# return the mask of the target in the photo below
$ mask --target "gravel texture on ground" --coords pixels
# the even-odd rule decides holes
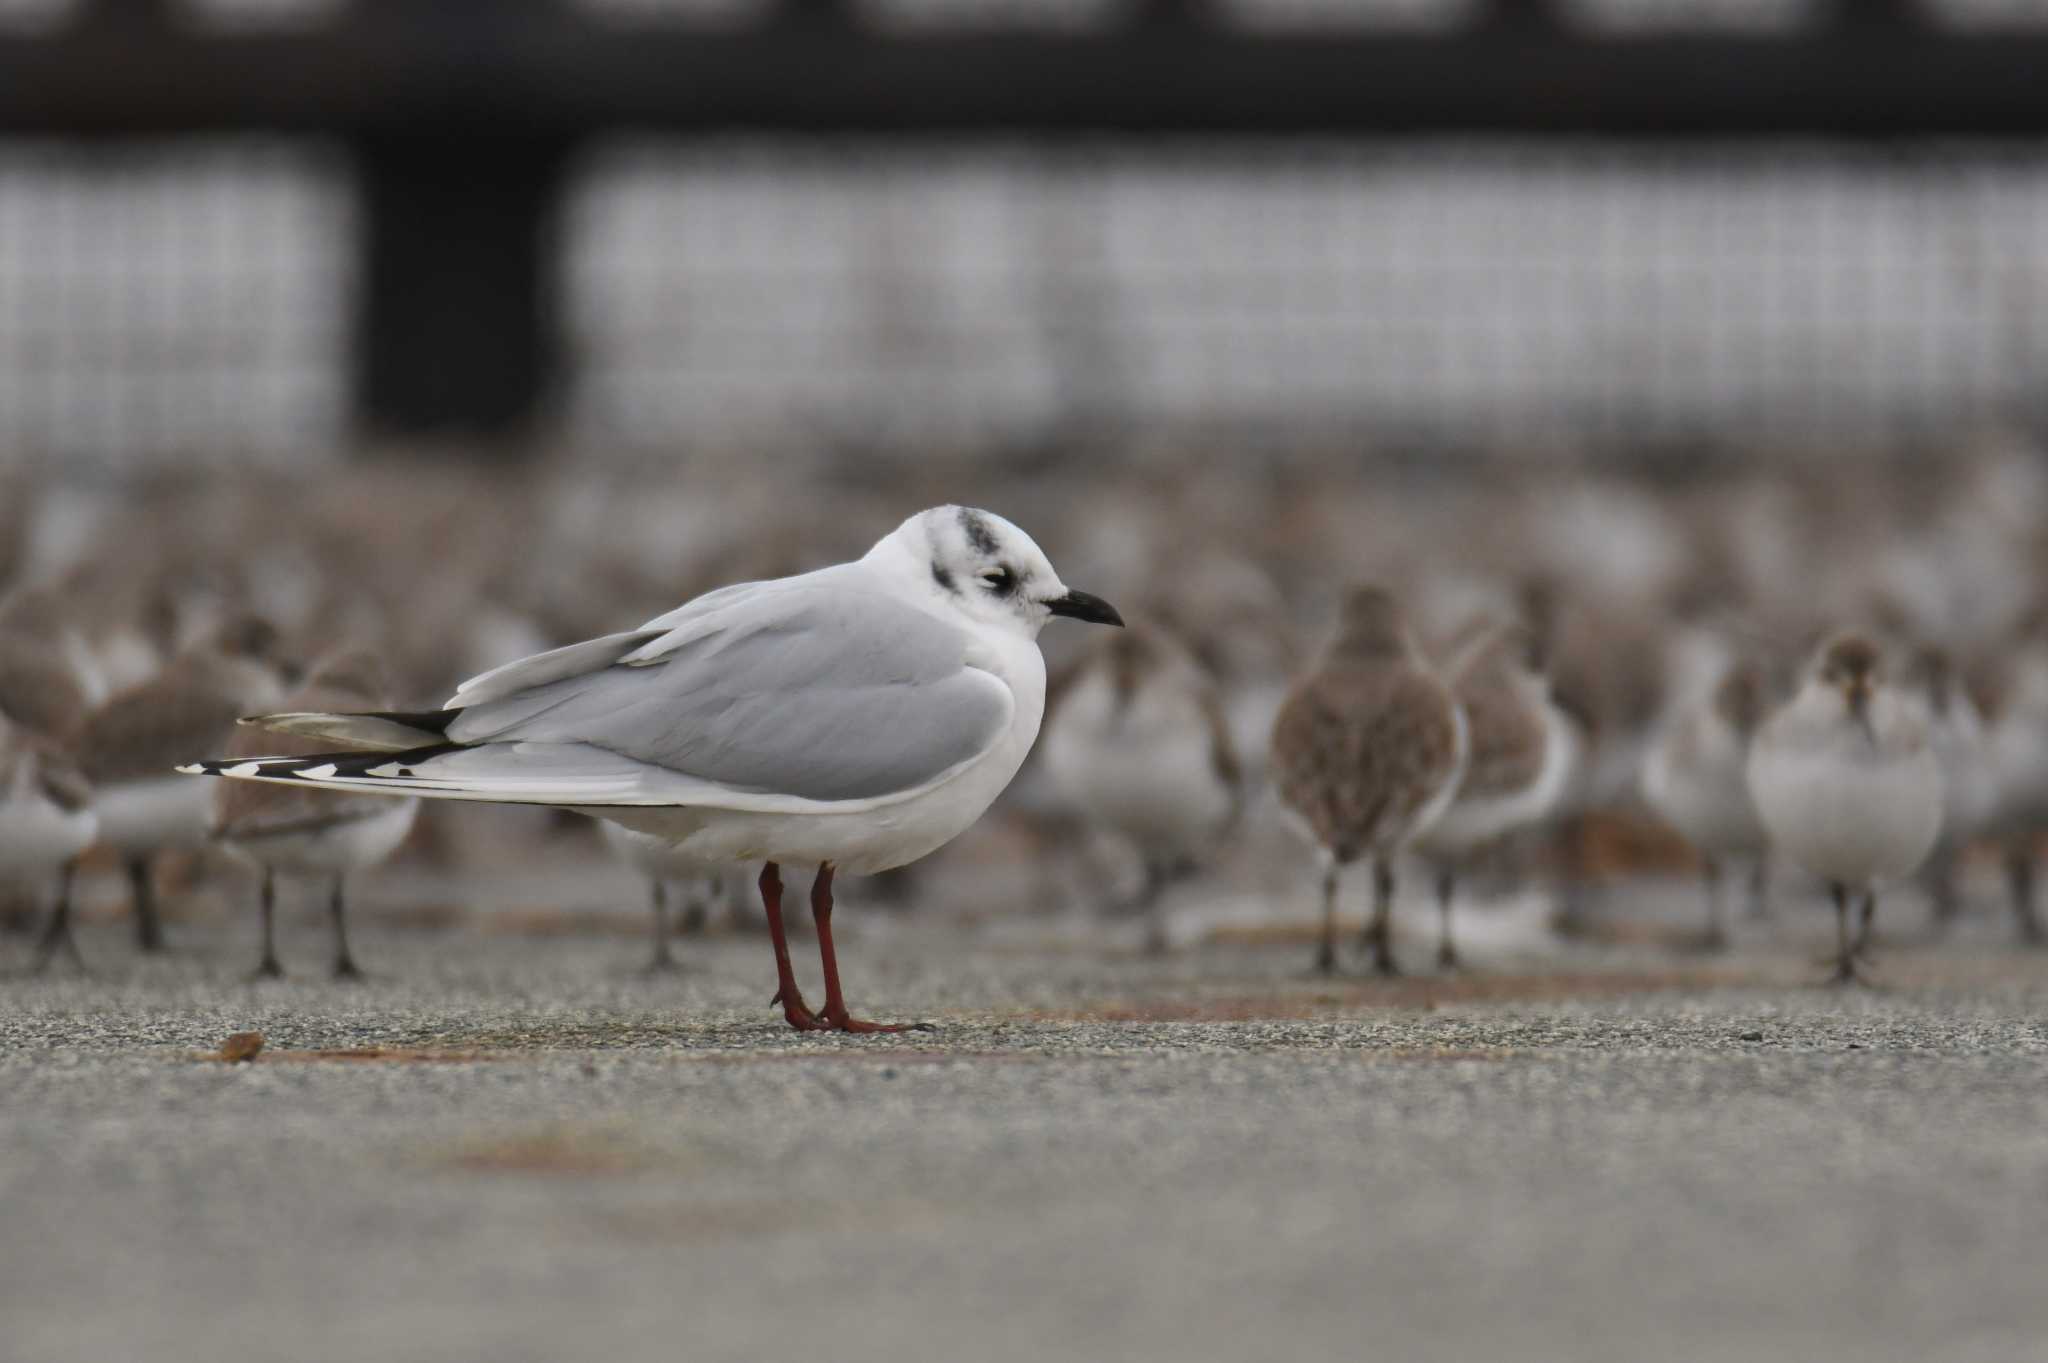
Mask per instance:
[[[93,924],[94,979],[0,980],[0,1358],[25,1360],[693,1359],[1244,1359],[2007,1360],[2048,1356],[2048,961],[1980,938],[1888,954],[1882,990],[1846,993],[1815,986],[1804,943],[1711,960],[1585,948],[1439,980],[1310,980],[1300,944],[1208,944],[1161,961],[884,921],[847,934],[842,953],[858,1012],[931,1020],[935,1030],[890,1037],[797,1036],[778,1022],[765,942],[736,936],[683,942],[684,974],[637,976],[641,942],[618,936],[424,932],[367,924],[357,942],[373,981],[242,983],[232,968],[249,943],[217,927],[186,930],[169,960],[137,963],[116,924]],[[266,1044],[248,1064],[207,1058],[230,1034],[255,1030]],[[296,924],[286,958],[310,973],[322,943]]]

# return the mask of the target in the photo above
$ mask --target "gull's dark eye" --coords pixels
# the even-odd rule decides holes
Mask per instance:
[[[982,580],[988,587],[992,593],[1000,597],[1006,597],[1014,593],[1018,585],[1016,576],[1012,570],[1005,565],[981,574]]]

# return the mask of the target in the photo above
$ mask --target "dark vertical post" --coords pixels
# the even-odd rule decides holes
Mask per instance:
[[[1514,38],[1535,35],[1550,36],[1560,31],[1561,19],[1553,0],[1493,0],[1483,7],[1474,21],[1474,28],[1482,34],[1493,37]]]
[[[1203,26],[1204,18],[1194,0],[1133,0],[1127,11],[1127,21],[1134,27],[1156,32],[1188,32]]]
[[[79,13],[74,23],[79,27],[91,28],[105,32],[118,31],[141,35],[168,29],[173,21],[168,0],[91,0]]]
[[[1872,32],[1905,36],[1929,26],[1929,17],[1919,0],[1859,0],[1854,4],[1841,6],[1833,18],[1834,25],[1841,30]]]
[[[805,29],[820,33],[842,35],[857,27],[856,19],[849,4],[842,0],[783,0],[774,13],[774,21],[786,29]]]
[[[555,217],[568,143],[553,137],[442,133],[424,129],[366,135],[356,143],[363,208],[357,371],[359,407],[368,436],[516,437],[529,431],[558,382],[561,348],[555,334]]]

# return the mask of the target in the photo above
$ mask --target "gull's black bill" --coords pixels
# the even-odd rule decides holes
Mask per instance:
[[[1047,604],[1052,614],[1087,622],[1123,627],[1125,622],[1115,608],[1101,598],[1086,592],[1070,590],[1064,596],[1050,600]]]

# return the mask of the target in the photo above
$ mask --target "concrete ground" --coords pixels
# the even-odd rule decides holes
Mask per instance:
[[[689,971],[668,979],[634,974],[645,940],[617,934],[363,926],[357,948],[376,978],[352,987],[321,980],[317,926],[295,922],[285,952],[303,978],[246,984],[247,924],[184,927],[168,960],[137,963],[119,923],[91,924],[92,980],[0,978],[0,1360],[722,1360],[1243,1359],[2010,1360],[2048,1356],[2048,960],[2011,950],[1988,919],[1941,948],[1898,946],[1882,960],[1883,989],[1846,994],[1811,984],[1826,920],[1810,914],[1712,960],[1639,945],[1477,950],[1477,968],[1456,979],[1309,980],[1299,934],[1217,936],[1158,962],[1049,934],[937,927],[877,913],[847,919],[841,953],[859,1011],[937,1025],[899,1038],[798,1037],[778,1022],[766,943],[739,935],[684,942]],[[255,1028],[268,1044],[253,1064],[203,1059],[227,1034]]]

